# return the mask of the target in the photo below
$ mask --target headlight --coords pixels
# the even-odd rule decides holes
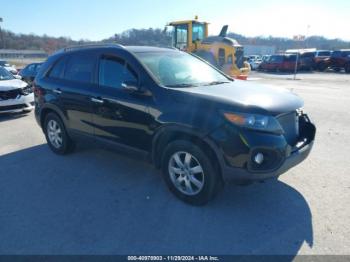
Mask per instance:
[[[274,132],[282,132],[282,128],[278,122],[274,117],[255,114],[237,113],[228,112],[224,112],[224,115],[226,119],[230,122],[234,124],[242,127],[254,129],[267,131]]]
[[[22,93],[23,95],[27,95],[33,92],[32,86],[28,85],[22,89]]]

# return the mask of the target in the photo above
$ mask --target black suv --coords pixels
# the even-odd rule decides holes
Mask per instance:
[[[51,56],[42,66],[34,82],[35,104],[36,119],[45,134],[49,146],[56,154],[64,154],[72,150],[75,142],[80,138],[91,138],[95,141],[100,141],[145,153],[157,168],[161,169],[165,180],[171,191],[181,199],[189,203],[200,205],[210,200],[221,187],[226,179],[232,178],[239,182],[256,180],[260,181],[268,178],[277,177],[306,158],[311,150],[315,135],[315,127],[300,109],[304,102],[296,95],[284,89],[264,88],[255,83],[233,80],[203,60],[190,54],[173,49],[149,47],[125,47],[117,45],[103,45],[99,46],[73,47],[63,50]]]

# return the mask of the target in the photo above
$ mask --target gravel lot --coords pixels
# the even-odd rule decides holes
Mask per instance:
[[[226,185],[224,191],[206,207],[192,207],[177,200],[166,188],[158,172],[149,165],[133,156],[109,151],[96,147],[79,146],[75,153],[63,157],[54,155],[49,149],[32,113],[27,115],[0,115],[0,254],[7,254],[291,254],[350,254],[350,162],[349,158],[350,138],[350,75],[330,73],[308,73],[298,75],[294,82],[291,75],[252,73],[251,81],[292,89],[305,100],[305,109],[318,128],[315,146],[309,158],[300,165],[282,176],[279,180],[245,186]]]

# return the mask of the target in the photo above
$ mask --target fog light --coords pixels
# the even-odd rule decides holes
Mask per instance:
[[[261,153],[259,153],[255,155],[254,160],[258,165],[259,163],[259,165],[263,163],[264,159],[264,155]]]

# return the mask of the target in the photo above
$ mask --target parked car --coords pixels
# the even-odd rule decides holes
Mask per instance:
[[[340,70],[344,69],[346,73],[350,73],[350,49],[342,50],[333,51],[330,57],[331,58],[326,59],[322,65],[322,69],[324,70],[328,68],[330,68],[336,71],[340,71]]]
[[[19,74],[22,78],[22,80],[23,80],[29,84],[30,84],[33,82],[36,75],[42,64],[43,63],[33,63],[28,65],[21,70],[20,69]]]
[[[32,110],[34,105],[34,97],[32,89],[28,84],[19,79],[16,79],[12,74],[2,67],[0,65],[0,113],[19,112],[28,112]]]
[[[95,46],[67,48],[51,56],[42,66],[34,82],[35,104],[35,116],[45,135],[48,145],[54,153],[65,154],[73,150],[75,141],[85,138],[127,148],[147,155],[152,163],[161,170],[166,183],[171,191],[182,200],[192,204],[201,205],[212,199],[227,179],[233,179],[237,181],[259,181],[277,177],[305,159],[311,151],[316,130],[306,114],[301,111],[304,102],[296,95],[285,89],[266,88],[252,82],[233,80],[206,62],[188,53],[173,49],[149,47],[125,47],[117,45],[95,45]]]
[[[0,66],[2,67],[14,75],[17,75],[18,72],[15,65],[10,65],[7,61],[1,60],[0,62]]]
[[[262,62],[264,62],[270,59],[271,55],[263,55],[261,59],[262,59]]]
[[[299,68],[300,70],[304,70],[311,71],[315,66],[314,60],[315,56],[315,52],[304,52],[300,53],[298,58],[299,62]]]
[[[314,69],[318,70],[323,71],[326,69],[325,66],[326,65],[325,61],[331,56],[332,52],[333,51],[325,50],[318,50],[315,52],[314,63]]]
[[[249,64],[252,70],[254,70],[258,69],[258,68],[260,65],[262,61],[261,58],[250,58],[248,61]]]
[[[284,71],[284,72],[289,71],[295,71],[296,59],[297,56],[294,54],[280,54],[278,55],[272,55],[269,59],[262,62],[258,68],[258,70],[265,71],[273,71],[277,72]],[[298,66],[297,69],[301,68],[299,63],[298,62]]]

